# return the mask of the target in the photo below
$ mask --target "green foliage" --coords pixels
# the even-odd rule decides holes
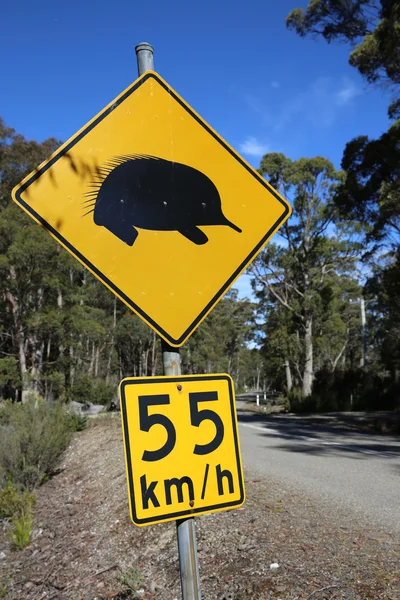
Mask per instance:
[[[133,599],[139,597],[138,591],[143,581],[143,576],[137,567],[133,566],[125,571],[120,573],[118,577],[119,582],[121,583]]]
[[[18,134],[11,128],[6,126],[2,118],[0,116],[0,171],[1,175],[0,184],[0,209],[8,204],[10,190],[28,173],[34,169],[61,144],[52,137],[41,144],[37,142],[25,140],[22,135]]]
[[[352,0],[344,2],[341,0],[310,0],[306,10],[302,8],[298,8],[291,11],[286,20],[287,27],[294,30],[299,35],[303,37],[309,34],[314,35],[321,35],[329,42],[336,38],[347,41],[351,41],[366,35],[368,28],[368,16],[364,12],[365,8],[372,4],[371,0]]]
[[[348,42],[352,44],[358,43],[350,55],[349,62],[369,81],[388,80],[396,84],[400,83],[400,7],[398,2],[382,0],[378,3],[373,0],[310,0],[306,9],[299,8],[291,11],[286,20],[287,27],[303,37],[307,35],[322,36],[329,42],[335,40]]]
[[[18,362],[16,358],[12,357],[4,357],[0,359],[0,388],[7,386],[18,386],[20,382],[20,376],[18,370]]]
[[[86,429],[86,428],[88,424],[88,418],[86,415],[82,414],[78,414],[72,411],[68,413],[67,422],[69,421],[69,425],[71,428],[73,432],[80,432]]]
[[[346,173],[345,182],[337,189],[336,202],[343,215],[370,224],[367,233],[369,239],[381,240],[385,234],[398,233],[400,228],[400,120],[391,126],[388,131],[376,140],[371,140],[365,136],[357,137],[347,144],[343,155],[342,166]]]
[[[226,295],[188,341],[182,349],[182,360],[184,371],[191,373],[209,373],[228,372],[234,378],[236,387],[242,389],[249,378],[251,379],[257,369],[257,361],[250,357],[251,353],[245,344],[252,339],[254,330],[254,305],[248,300],[238,298],[238,292],[233,289]]]
[[[371,303],[374,313],[370,323],[370,329],[376,342],[375,357],[381,360],[396,382],[399,378],[400,368],[400,248],[394,253],[389,253],[386,257],[381,256],[379,261],[373,265],[373,274],[366,287],[368,296],[373,299]]]
[[[304,398],[301,387],[295,386],[288,392],[287,399],[288,403],[290,407],[290,411],[296,413],[305,413],[312,412],[315,408],[315,403],[311,396]]]
[[[54,400],[56,399],[61,400],[65,400],[65,376],[62,372],[56,371],[51,371],[43,375],[42,380],[43,387],[49,400]]]
[[[306,403],[301,403],[296,395],[289,395],[292,412],[328,412],[358,410],[393,410],[397,407],[400,389],[400,385],[396,384],[388,374],[374,372],[371,368],[368,373],[362,368],[343,370],[333,373],[327,370],[320,370],[316,373],[313,388],[313,392]]]
[[[11,518],[17,515],[20,515],[25,512],[31,512],[36,502],[36,496],[27,490],[21,492],[12,481],[8,481],[7,486],[0,490],[0,519]]]
[[[31,514],[27,511],[13,517],[12,522],[12,527],[10,536],[12,543],[17,550],[21,550],[28,546],[30,542],[33,522]]]
[[[130,312],[126,312],[119,319],[115,329],[115,338],[116,350],[118,357],[118,361],[124,373],[129,373],[134,376],[147,375],[155,374],[157,350],[158,344],[155,333],[140,319],[135,315]]]
[[[29,544],[32,530],[32,511],[36,502],[36,496],[27,490],[21,492],[13,482],[9,481],[4,489],[0,489],[0,519],[7,518],[11,518],[11,526],[10,536],[12,543],[17,550],[21,550]]]
[[[93,379],[86,375],[80,375],[68,391],[68,400],[72,400],[81,403],[90,402],[94,404],[108,405],[115,395],[115,386],[108,384],[104,379]]]
[[[18,486],[32,490],[43,482],[54,470],[60,456],[70,443],[76,424],[75,416],[68,414],[60,405],[50,405],[43,402],[36,403],[31,401],[26,404],[9,404],[0,411],[0,486],[10,479]]]

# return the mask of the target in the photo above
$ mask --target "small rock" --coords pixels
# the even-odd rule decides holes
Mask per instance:
[[[25,585],[26,586],[24,586],[26,590],[30,590],[34,585],[32,582],[28,581]]]
[[[148,588],[150,593],[154,593],[156,590],[157,586],[155,582],[153,581],[151,581]]]
[[[4,560],[6,558],[6,554],[4,552],[0,552],[0,560]]]
[[[271,563],[270,566],[270,570],[274,570],[278,569],[280,565],[277,563]]]
[[[43,529],[41,528],[37,529],[35,529],[32,534],[32,540],[34,540],[41,536],[43,533]]]

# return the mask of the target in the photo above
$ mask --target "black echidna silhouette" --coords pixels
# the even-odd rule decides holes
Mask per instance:
[[[132,247],[138,235],[137,229],[164,231],[177,231],[197,245],[205,244],[208,240],[207,235],[197,227],[201,226],[218,225],[228,226],[241,234],[242,230],[226,218],[222,211],[220,195],[214,183],[204,174],[190,166],[147,155],[127,155],[114,158],[106,163],[105,167],[98,170],[98,181],[92,182],[92,191],[84,195],[89,198],[85,203],[90,210],[86,214],[92,213],[96,225],[103,226],[128,245]]]

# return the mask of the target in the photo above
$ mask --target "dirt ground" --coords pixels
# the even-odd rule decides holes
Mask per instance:
[[[96,600],[134,598],[172,600],[181,598],[175,523],[138,528],[131,524],[128,511],[120,417],[116,414],[94,419],[89,428],[76,435],[56,475],[38,490],[33,541],[23,552],[12,551],[8,541],[9,523],[0,523],[0,596],[8,600],[25,599]],[[400,600],[400,539],[394,535],[355,523],[350,516],[315,504],[303,495],[286,489],[276,482],[258,480],[245,468],[247,500],[242,509],[207,515],[196,519],[202,593],[203,600],[310,600],[334,599],[349,600]],[[138,574],[130,596],[119,579],[120,575],[134,568]],[[280,566],[271,570],[272,563]]]

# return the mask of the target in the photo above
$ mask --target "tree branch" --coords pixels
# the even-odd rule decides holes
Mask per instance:
[[[336,357],[332,364],[333,372],[335,371],[336,367],[346,348],[348,343],[349,335],[349,329],[347,329],[346,332],[346,339],[344,344],[340,351]]]

